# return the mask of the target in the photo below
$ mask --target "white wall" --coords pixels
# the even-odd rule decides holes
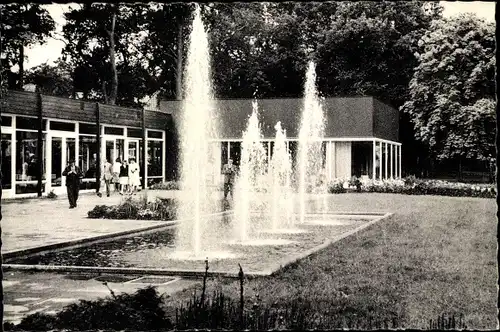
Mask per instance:
[[[351,178],[351,169],[352,157],[351,153],[352,147],[351,142],[335,142],[335,178]]]

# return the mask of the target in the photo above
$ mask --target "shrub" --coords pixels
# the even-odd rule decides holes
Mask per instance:
[[[144,199],[138,200],[134,200],[131,198],[126,198],[123,202],[118,205],[113,206],[99,205],[95,206],[92,210],[88,212],[88,217],[95,219],[120,219],[143,220],[174,220],[176,217],[177,206],[175,200],[170,198],[164,199],[158,198],[153,202],[148,202]]]
[[[346,189],[344,187],[344,181],[341,179],[337,179],[333,181],[328,185],[328,192],[333,194],[344,193],[346,192]]]
[[[178,190],[180,189],[180,185],[179,182],[175,181],[166,181],[168,182],[156,183],[149,187],[149,189],[154,190]]]
[[[355,185],[357,190],[363,192],[398,193],[412,195],[433,195],[463,197],[471,197],[496,198],[496,189],[493,185],[477,184],[470,184],[453,182],[449,182],[438,180],[421,180],[411,176],[403,180],[398,179],[376,180],[370,180],[361,182],[359,179],[352,178],[349,182],[351,186]],[[329,193],[344,193],[345,191],[341,184],[343,180],[336,180],[330,183],[329,188]]]
[[[353,176],[349,181],[349,186],[351,187],[355,187],[356,189],[356,191],[361,192],[362,183],[361,183],[360,179],[359,179],[355,176]]]
[[[59,196],[52,190],[47,194],[47,198],[50,199],[55,199]]]
[[[90,301],[81,300],[80,302],[66,306],[63,310],[54,315],[36,313],[25,317],[16,328],[24,330],[31,330],[44,331],[57,329],[82,330],[110,329],[115,330],[131,329],[134,330],[162,330],[171,329],[173,326],[171,322],[166,316],[162,307],[163,299],[154,287],[148,287],[144,289],[140,289],[133,294],[124,294],[116,295],[111,291],[112,296],[107,298]]]

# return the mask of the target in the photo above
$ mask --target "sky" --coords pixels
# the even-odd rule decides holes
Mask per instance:
[[[27,57],[25,64],[25,70],[39,65],[45,63],[51,64],[60,57],[62,50],[65,45],[63,41],[53,38],[49,38],[45,44],[32,47],[25,50],[25,54]],[[464,2],[456,1],[452,2],[448,1],[440,1],[444,8],[443,16],[448,17],[454,16],[461,13],[472,12],[488,21],[495,22],[495,2],[474,1],[468,2]],[[63,14],[72,7],[74,8],[79,6],[77,3],[69,4],[58,4],[44,5],[56,23],[56,33],[60,34],[65,21]],[[17,72],[17,67],[12,69]]]

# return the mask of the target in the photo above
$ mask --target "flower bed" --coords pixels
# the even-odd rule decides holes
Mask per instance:
[[[166,182],[156,183],[148,187],[150,188],[147,189],[156,190],[179,190],[180,188],[179,182],[175,181],[168,181]]]
[[[123,219],[146,220],[174,220],[176,217],[176,210],[177,204],[175,200],[170,198],[156,198],[156,200],[152,202],[140,201],[128,198],[118,205],[111,206],[103,205],[98,205],[88,212],[88,217],[96,219]]]
[[[337,179],[329,183],[328,190],[329,193],[362,192],[395,193],[414,195],[437,195],[444,196],[469,197],[496,198],[497,190],[493,184],[470,184],[455,182],[450,182],[439,180],[421,180],[414,177],[410,177],[403,179],[373,180],[365,180],[354,177],[350,179]]]

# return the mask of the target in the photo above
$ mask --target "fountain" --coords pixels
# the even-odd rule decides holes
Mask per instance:
[[[316,86],[316,75],[314,62],[310,62],[308,68],[306,75],[304,105],[299,134],[298,163],[298,173],[299,213],[300,223],[304,223],[306,212],[306,192],[309,186],[316,186],[314,179],[317,174],[322,174],[322,161],[323,157],[322,150],[322,141],[324,137],[324,125],[325,121],[322,107],[318,96],[318,92]]]
[[[214,100],[212,90],[208,37],[201,18],[200,7],[196,7],[189,43],[189,47],[185,72],[184,90],[185,94],[182,111],[180,136],[181,146],[181,158],[180,172],[181,192],[178,211],[179,219],[183,220],[178,226],[175,256],[184,259],[204,259],[208,256],[225,257],[228,253],[216,252],[219,241],[219,236],[211,223],[209,228],[207,215],[215,211],[215,205],[212,199],[213,191],[207,186],[206,181],[209,174],[206,167],[213,152],[209,151],[215,146],[209,140],[218,136]]]
[[[292,213],[293,209],[293,193],[291,187],[291,181],[292,165],[289,152],[286,146],[286,131],[282,129],[280,121],[275,125],[276,135],[274,145],[274,149],[270,164],[270,182],[269,186],[272,187],[271,222],[270,228],[262,231],[268,233],[300,233],[305,231],[294,228],[294,217]]]
[[[260,181],[264,170],[266,153],[261,142],[261,134],[258,117],[258,105],[256,101],[253,101],[252,106],[253,108],[252,113],[248,121],[247,129],[243,134],[243,138],[241,150],[240,173],[236,182],[235,213],[236,220],[235,224],[237,236],[236,237],[239,241],[244,242],[248,240],[251,216],[250,212],[257,203],[258,195],[257,191],[261,186]]]
[[[270,177],[265,174],[266,168],[266,152],[262,144],[262,137],[258,117],[258,104],[254,100],[252,104],[253,109],[243,136],[240,167],[240,173],[236,182],[235,203],[235,221],[234,225],[235,233],[235,239],[229,241],[229,244],[257,246],[266,245],[284,245],[294,242],[283,239],[262,238],[258,237],[260,229],[267,226],[262,222],[268,218],[266,204],[269,200],[268,194],[260,191],[268,187],[266,181]],[[258,218],[254,215],[258,213]]]

